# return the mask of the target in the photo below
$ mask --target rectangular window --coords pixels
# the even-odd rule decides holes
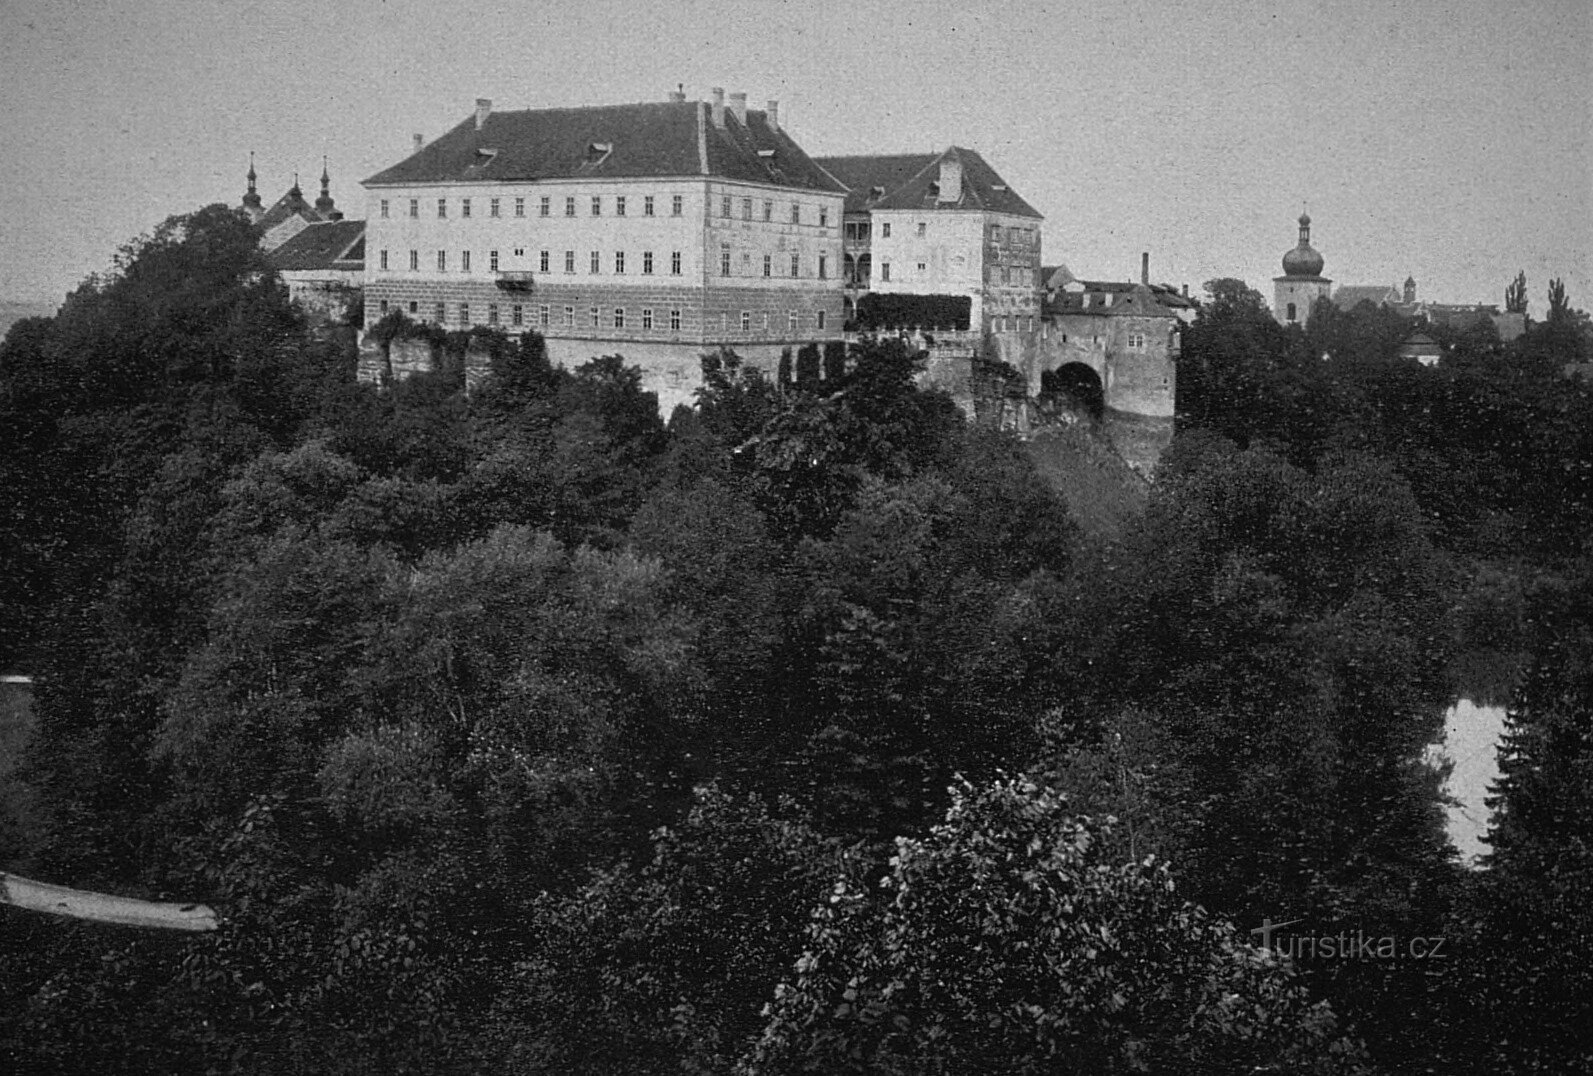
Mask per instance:
[[[742,200],[742,219],[750,222],[753,218],[753,200],[749,197]]]
[[[881,274],[880,278],[882,282],[889,282],[891,279],[891,267],[889,261],[882,261],[880,267]]]
[[[816,326],[818,330],[824,330],[826,326],[826,311],[822,309],[816,310]]]
[[[549,217],[551,213],[551,196],[541,196],[539,202],[539,216],[544,217]]]
[[[409,269],[412,271],[418,271],[418,250],[409,250]]]
[[[728,195],[723,195],[721,203],[721,217],[727,219],[731,217],[732,213],[732,197]]]
[[[419,199],[409,199],[409,216],[412,218],[418,218],[419,213],[418,209],[419,203]]]
[[[921,238],[925,237],[927,233],[927,222],[919,222],[917,225],[917,236]]]
[[[651,330],[653,327],[653,312],[652,308],[643,308],[642,313],[642,328],[645,330]]]
[[[622,251],[617,251],[614,257],[614,271],[617,275],[621,275],[625,273],[625,253]]]
[[[471,266],[471,253],[469,250],[461,252],[461,272],[470,272]]]
[[[496,273],[499,271],[499,253],[496,249],[489,252],[489,271]]]
[[[511,310],[511,321],[513,326],[522,326],[524,323],[524,317],[523,306],[519,304],[513,304]]]
[[[564,306],[564,318],[566,327],[571,328],[575,327],[575,308],[572,306]]]
[[[671,254],[671,271],[672,275],[680,275],[682,271],[682,261],[681,252],[676,251]]]
[[[600,311],[598,307],[594,306],[589,308],[589,319],[590,327],[594,329],[598,328],[600,324]]]
[[[916,262],[916,271],[920,274],[924,274],[926,271],[926,263],[922,261]]]
[[[383,315],[387,314],[389,309],[389,301],[384,299],[380,301],[380,313]]]
[[[625,328],[625,313],[624,308],[615,308],[613,314],[613,324],[614,328]]]
[[[655,201],[654,196],[649,195],[644,197],[643,211],[643,215],[647,217],[654,217]]]
[[[446,251],[440,250],[437,252],[436,263],[438,271],[446,271],[446,262],[447,260]]]
[[[471,215],[471,198],[463,198],[461,206],[461,218],[469,218]]]
[[[591,196],[591,216],[596,217],[601,215],[601,205],[602,201],[601,196]]]
[[[671,211],[671,216],[681,216],[683,213],[683,195],[676,194],[672,196]]]
[[[384,249],[379,252],[379,265],[380,269],[385,271],[389,268],[388,259],[388,251]]]
[[[615,201],[615,215],[621,217],[626,216],[626,196],[616,196]]]
[[[762,275],[765,277],[771,277],[772,273],[772,255],[764,254],[762,266],[763,270]]]
[[[574,196],[567,196],[565,200],[565,217],[574,217],[576,214],[576,200]]]
[[[791,207],[791,223],[796,224],[800,224],[801,220],[801,208],[799,203],[793,203]]]
[[[891,237],[891,224],[888,222],[882,222],[881,229],[881,237],[882,239]]]
[[[788,329],[791,334],[796,334],[799,329],[799,315],[795,310],[789,312],[788,317]]]
[[[571,250],[564,251],[564,272],[572,274],[575,272],[575,252]]]
[[[550,306],[545,304],[539,307],[538,314],[539,325],[544,328],[550,326]]]
[[[525,218],[525,197],[515,197],[515,218]]]
[[[412,299],[408,304],[408,310],[410,314],[418,314],[418,301]]]
[[[545,274],[550,271],[550,251],[546,250],[539,251],[539,270]]]
[[[434,321],[438,324],[442,324],[446,319],[446,311],[445,304],[441,302],[434,303]]]
[[[380,199],[380,216],[385,219],[389,217],[389,199]]]
[[[766,222],[772,222],[773,206],[774,204],[772,200],[765,200],[763,203],[763,220]]]
[[[468,303],[461,303],[459,306],[459,321],[461,325],[466,325],[470,324],[470,312]]]
[[[440,219],[446,218],[447,214],[446,206],[447,202],[446,198],[439,198],[437,201],[437,217]]]
[[[643,256],[642,271],[644,275],[651,275],[654,270],[653,252],[645,250]]]
[[[523,257],[525,252],[523,248],[514,248],[513,253],[515,258],[519,258]]]
[[[728,277],[731,272],[731,253],[727,248],[721,250],[720,266],[721,272],[721,276]]]
[[[790,258],[790,273],[791,277],[796,278],[800,276],[800,255],[794,252]]]
[[[497,304],[487,304],[487,324],[496,326],[499,322],[499,312]]]
[[[751,331],[751,312],[744,310],[741,313],[741,329],[744,333]]]
[[[670,329],[677,331],[681,328],[681,312],[678,308],[670,310]]]
[[[489,216],[495,218],[500,217],[500,198],[491,198],[489,201]]]
[[[828,219],[828,211],[827,207],[820,207],[819,214],[819,225],[822,227],[827,227]]]
[[[600,252],[596,251],[589,252],[589,273],[596,274],[600,273]]]
[[[827,254],[821,254],[818,256],[817,269],[817,275],[819,279],[827,279]]]

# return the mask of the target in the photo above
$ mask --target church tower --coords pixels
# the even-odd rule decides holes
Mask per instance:
[[[1296,247],[1284,254],[1282,259],[1284,275],[1274,278],[1275,288],[1274,316],[1283,325],[1297,324],[1303,326],[1308,321],[1312,307],[1318,298],[1328,298],[1332,282],[1321,275],[1324,264],[1323,256],[1311,247],[1309,240],[1311,219],[1307,213],[1299,217],[1299,238]]]

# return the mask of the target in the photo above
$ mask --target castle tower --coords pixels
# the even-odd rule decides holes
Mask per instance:
[[[254,163],[254,155],[251,151],[249,169],[247,175],[247,190],[242,200],[242,208],[252,222],[258,222],[264,212],[261,198],[257,190],[257,176]]]
[[[1284,254],[1282,260],[1284,275],[1274,278],[1275,288],[1274,317],[1283,325],[1297,324],[1304,326],[1317,299],[1329,297],[1332,281],[1321,275],[1325,260],[1310,244],[1310,216],[1303,213],[1299,219],[1299,238],[1296,247]]]

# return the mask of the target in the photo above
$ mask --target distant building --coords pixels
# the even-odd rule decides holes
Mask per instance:
[[[1313,305],[1318,299],[1329,297],[1332,281],[1321,275],[1325,263],[1321,254],[1310,246],[1310,229],[1311,219],[1307,213],[1298,217],[1299,235],[1297,245],[1282,256],[1284,275],[1275,278],[1273,316],[1284,325],[1307,325]]]
[[[363,286],[365,221],[344,219],[330,193],[330,175],[324,159],[320,193],[313,204],[305,199],[296,176],[292,187],[267,210],[257,190],[257,176],[252,155],[241,207],[260,233],[260,246],[287,286],[291,298],[301,303],[307,313],[323,318],[338,317]]]
[[[1365,303],[1389,309],[1405,316],[1456,331],[1465,331],[1490,322],[1504,342],[1516,339],[1525,331],[1525,315],[1500,311],[1496,304],[1445,304],[1420,301],[1417,295],[1417,284],[1414,277],[1407,277],[1402,287],[1374,285],[1345,285],[1338,288],[1332,296],[1335,306],[1347,312]]]
[[[1425,366],[1435,366],[1443,356],[1443,349],[1433,338],[1424,332],[1415,331],[1401,345],[1399,352],[1400,358],[1413,359]]]
[[[496,112],[486,98],[453,130],[367,180],[365,307],[368,326],[392,309],[457,330],[480,325],[541,332],[554,361],[570,365],[615,352],[643,369],[645,387],[658,393],[663,408],[690,401],[700,382],[700,355],[729,345],[752,363],[772,370],[782,349],[842,337],[841,232],[845,191],[781,126],[776,102],[763,111],[747,109],[745,95],[714,90],[711,102],[688,102],[681,91],[658,103]]]
[[[968,296],[971,302],[970,325],[973,332],[1032,333],[1038,328],[1042,217],[974,150],[953,146],[940,153],[822,157],[816,162],[845,189],[843,267],[846,309],[849,316],[863,295],[874,293]]]

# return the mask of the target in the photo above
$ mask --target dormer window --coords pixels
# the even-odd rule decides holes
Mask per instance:
[[[775,150],[771,149],[761,149],[757,151],[758,157],[765,160],[771,160],[775,155]]]
[[[600,163],[613,151],[613,144],[609,142],[593,142],[587,147],[586,164],[595,165]]]

